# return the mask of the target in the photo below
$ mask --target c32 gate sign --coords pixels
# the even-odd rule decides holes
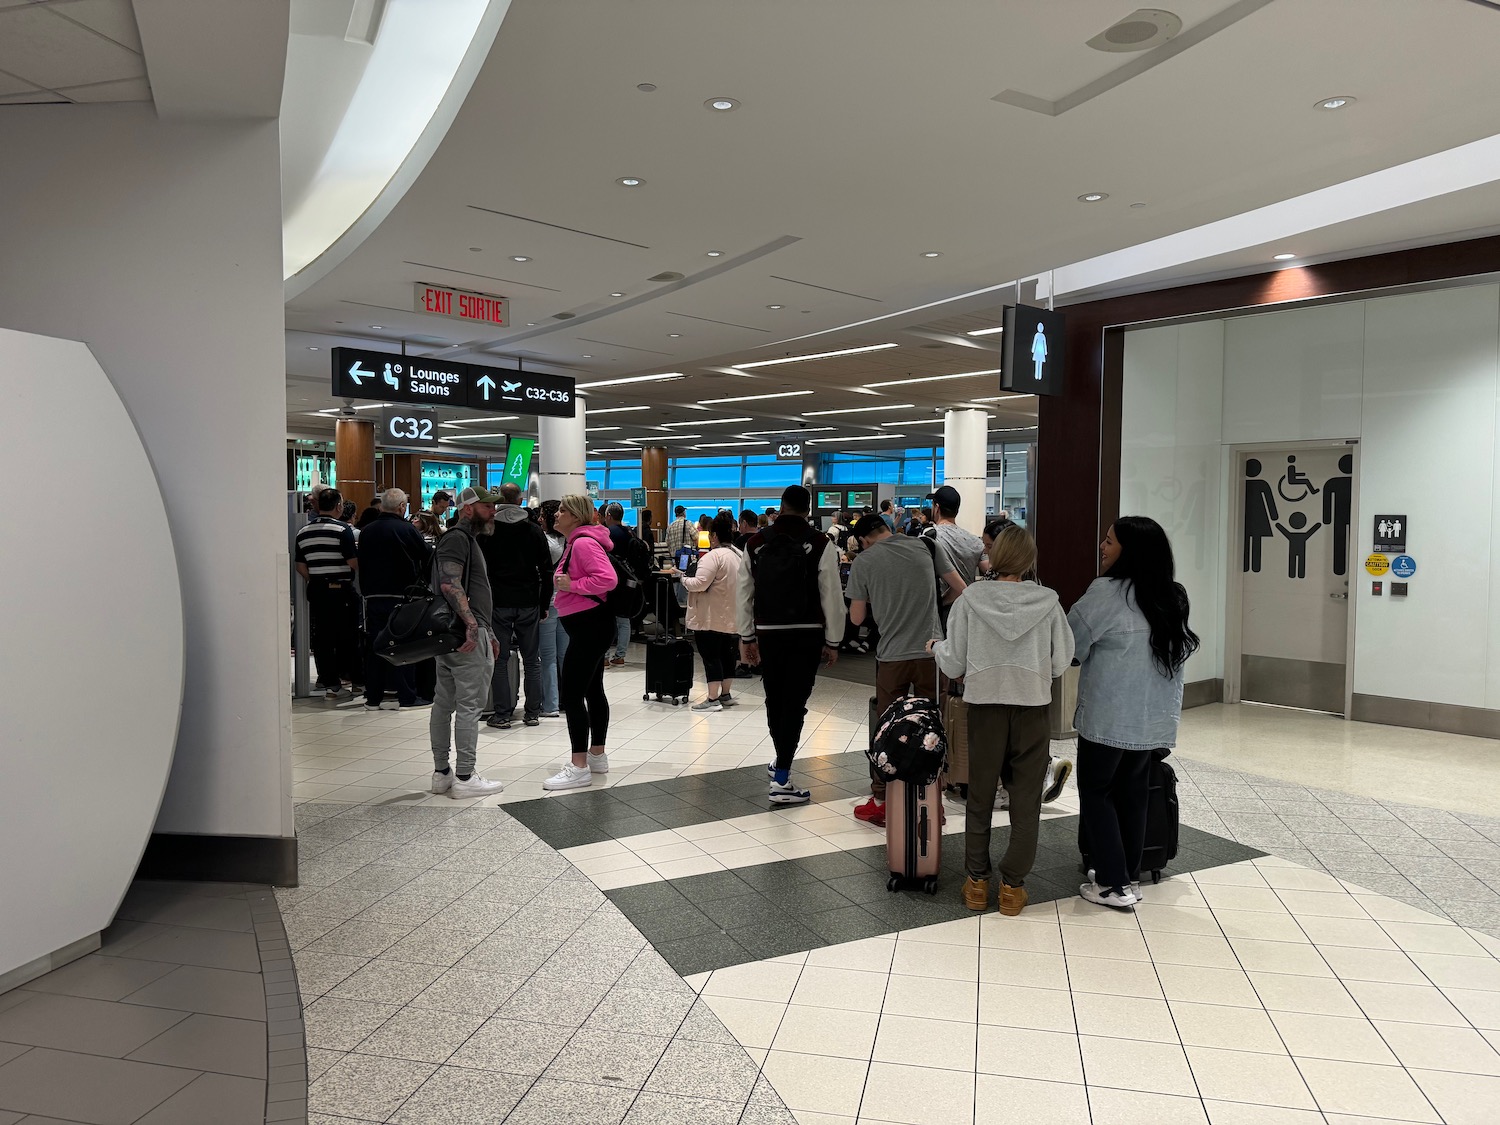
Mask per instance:
[[[576,382],[572,378],[360,349],[336,348],[332,352],[332,389],[335,397],[436,406],[459,407],[485,411],[566,417],[575,415]]]
[[[792,460],[801,461],[803,454],[803,443],[799,440],[792,440],[788,439],[775,444],[777,460]]]

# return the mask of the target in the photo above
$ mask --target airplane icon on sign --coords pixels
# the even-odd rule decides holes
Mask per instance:
[[[513,393],[521,388],[522,383],[518,380],[513,382],[509,381],[502,381],[502,392],[506,394]]]

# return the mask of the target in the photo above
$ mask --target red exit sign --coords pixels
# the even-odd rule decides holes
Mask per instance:
[[[510,327],[508,299],[501,297],[446,287],[414,283],[414,310],[471,322],[479,322],[498,327]]]

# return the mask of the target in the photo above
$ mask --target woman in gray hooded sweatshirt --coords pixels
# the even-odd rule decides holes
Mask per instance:
[[[991,873],[990,844],[992,816],[997,788],[1003,775],[1010,795],[1010,843],[1000,863],[999,911],[1007,915],[1018,915],[1028,900],[1024,882],[1035,861],[1042,796],[1049,763],[1049,709],[1053,679],[1063,674],[1073,659],[1073,637],[1055,591],[1023,579],[1036,569],[1036,543],[1027,530],[1013,524],[998,532],[988,557],[994,581],[975,583],[952,605],[946,639],[930,646],[946,675],[964,678],[964,698],[969,706],[970,770],[967,802],[964,901],[971,910],[988,908]]]

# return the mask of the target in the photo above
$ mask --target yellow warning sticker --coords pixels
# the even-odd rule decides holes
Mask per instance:
[[[1390,567],[1389,560],[1385,554],[1377,553],[1372,553],[1365,559],[1365,569],[1372,576],[1380,576],[1386,574]]]

